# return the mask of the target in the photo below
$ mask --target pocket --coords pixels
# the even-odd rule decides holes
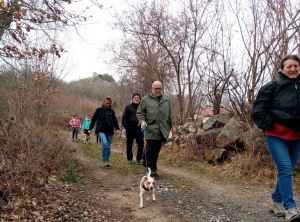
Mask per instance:
[[[155,119],[153,120],[148,120],[146,121],[147,125],[151,125],[155,123],[156,120]]]

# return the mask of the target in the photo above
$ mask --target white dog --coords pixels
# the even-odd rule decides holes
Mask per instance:
[[[154,178],[150,176],[151,174],[151,170],[148,166],[148,170],[147,175],[142,178],[140,185],[140,195],[139,193],[140,199],[140,203],[139,208],[143,208],[143,196],[146,191],[149,191],[150,193],[150,197],[152,193],[152,200],[154,201],[156,200],[154,192],[155,190],[155,186],[156,182]],[[149,199],[148,197],[147,199]]]
[[[90,141],[90,136],[89,136],[86,134],[84,134],[84,139],[83,140],[85,144],[88,144],[89,139]]]

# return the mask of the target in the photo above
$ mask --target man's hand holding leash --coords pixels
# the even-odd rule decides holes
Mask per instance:
[[[143,131],[145,130],[145,128],[147,127],[147,123],[144,121],[141,122],[141,131],[144,128],[144,130]],[[145,128],[144,128],[145,127]]]

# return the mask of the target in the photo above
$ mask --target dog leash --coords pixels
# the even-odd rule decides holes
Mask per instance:
[[[148,173],[148,167],[146,155],[146,146],[144,146],[143,151],[145,152],[143,152],[145,156],[145,160],[146,164],[145,163],[146,171],[146,176]],[[146,125],[141,129],[141,131],[145,136]]]

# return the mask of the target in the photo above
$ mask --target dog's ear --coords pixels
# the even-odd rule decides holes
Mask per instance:
[[[145,175],[142,179],[141,183],[145,183],[143,182],[147,181],[147,177]]]

